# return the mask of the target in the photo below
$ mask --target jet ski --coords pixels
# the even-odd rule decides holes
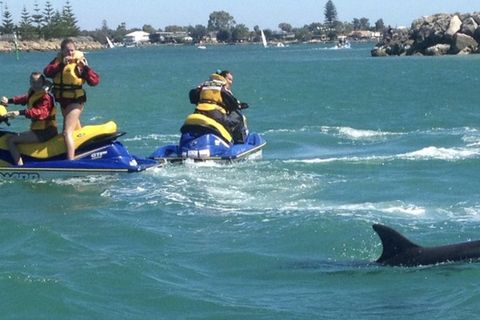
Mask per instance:
[[[117,125],[112,120],[103,124],[85,126],[74,132],[74,138],[76,149],[75,160],[66,160],[66,148],[63,135],[59,134],[46,142],[39,143],[19,144],[18,149],[21,153],[24,165],[20,166],[14,164],[6,143],[7,138],[12,132],[0,130],[0,178],[35,179],[63,176],[75,176],[95,174],[137,172],[158,166],[158,162],[151,159],[140,158],[130,154],[125,146],[116,139],[126,133],[117,131]],[[4,116],[0,116],[0,123],[9,121]]]
[[[206,161],[231,162],[248,159],[257,159],[262,157],[262,149],[266,146],[266,142],[258,133],[249,133],[243,143],[235,143],[229,132],[226,131],[223,126],[218,126],[218,123],[201,114],[194,113],[188,116],[183,127],[179,144],[173,144],[164,146],[159,148],[152,153],[149,158],[154,159],[161,163],[166,163],[181,162],[190,159],[194,161]]]

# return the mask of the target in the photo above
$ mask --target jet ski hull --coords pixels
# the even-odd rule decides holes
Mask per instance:
[[[160,163],[179,162],[190,159],[194,161],[209,161],[230,162],[249,159],[257,159],[262,157],[262,150],[265,146],[266,142],[261,136],[256,133],[250,133],[247,138],[245,143],[239,144],[230,144],[221,138],[214,134],[209,134],[197,135],[189,133],[184,133],[181,137],[179,145],[168,145],[161,147],[154,152],[149,158],[154,159]]]
[[[23,166],[14,165],[6,144],[6,138],[9,132],[1,132],[0,141],[0,179],[39,179],[55,177],[119,173],[140,172],[158,166],[158,162],[151,159],[140,158],[130,154],[125,146],[115,139],[124,134],[116,131],[116,126],[112,121],[103,125],[87,126],[74,133],[77,148],[75,160],[67,160],[63,139],[60,135],[45,143],[22,145],[18,148],[22,152]]]

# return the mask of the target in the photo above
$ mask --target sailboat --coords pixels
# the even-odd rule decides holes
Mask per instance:
[[[107,43],[109,48],[114,48],[115,46],[111,40],[107,35],[106,37]]]
[[[262,41],[264,48],[267,48],[268,46],[266,38],[264,33],[262,29],[261,30],[261,35]]]

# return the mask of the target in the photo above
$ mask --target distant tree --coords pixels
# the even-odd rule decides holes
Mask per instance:
[[[229,30],[233,27],[234,27],[236,23],[233,17],[228,12],[224,11],[214,11],[209,15],[208,26],[208,30],[211,31]]]
[[[324,13],[325,19],[325,23],[329,28],[333,27],[334,22],[337,21],[337,13],[336,8],[332,0],[330,0],[326,3]]]
[[[30,15],[25,6],[23,6],[23,9],[21,13],[21,18],[18,29],[20,35],[23,40],[31,40],[37,37],[36,33],[35,32],[35,28],[32,24],[32,20]]]
[[[170,25],[165,27],[165,32],[181,32],[186,31],[185,28],[185,27],[177,25]]]
[[[231,31],[227,29],[222,29],[217,32],[217,40],[221,42],[230,42],[231,40]]]
[[[352,25],[354,30],[359,30],[361,29],[360,20],[358,18],[354,18],[352,21]]]
[[[300,41],[308,41],[312,39],[312,34],[309,29],[308,26],[305,26],[301,28],[297,28],[293,29],[293,31],[295,34],[295,38],[299,40]]]
[[[73,36],[77,36],[78,35],[80,30],[77,25],[77,20],[74,15],[72,7],[69,0],[66,0],[65,6],[63,8],[61,18],[61,23],[65,30],[63,30],[64,36],[65,37]]]
[[[370,26],[369,19],[364,17],[360,19],[360,26],[361,30],[369,30],[370,28]]]
[[[6,3],[3,11],[2,22],[2,32],[6,34],[12,34],[15,30],[15,25],[13,22],[13,20],[11,12],[10,12],[8,7]]]
[[[383,31],[385,29],[385,25],[384,24],[383,19],[380,19],[375,22],[375,31]]]
[[[43,20],[44,26],[46,26],[51,23],[52,18],[55,13],[55,11],[50,1],[48,0],[47,0],[43,11]]]
[[[293,29],[291,24],[287,23],[280,23],[278,26],[279,29],[285,32],[291,32],[292,30]]]
[[[157,32],[157,30],[152,26],[148,24],[146,24],[142,27],[142,31],[146,32],[151,34]]]
[[[194,42],[197,43],[203,40],[204,38],[208,33],[207,28],[204,26],[199,24],[199,25],[194,26],[196,27],[190,26],[188,28],[188,32],[193,39]]]
[[[118,25],[116,29],[113,33],[113,37],[112,41],[117,42],[122,42],[123,40],[123,39],[128,32],[125,21],[124,23],[123,21],[120,25]]]
[[[43,14],[42,14],[39,6],[37,1],[35,1],[34,4],[34,12],[31,17],[32,19],[32,23],[34,26],[36,30],[37,35],[40,37],[42,36],[42,26],[44,19]]]
[[[50,22],[44,27],[43,31],[46,39],[63,37],[64,32],[63,27],[64,27],[61,13],[57,10],[55,11],[54,11],[49,20]]]
[[[250,33],[249,29],[243,24],[239,24],[232,28],[232,39],[230,39],[234,42],[240,42],[248,40]]]

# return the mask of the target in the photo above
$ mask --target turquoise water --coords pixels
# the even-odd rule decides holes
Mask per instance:
[[[246,112],[251,130],[261,133],[268,142],[262,160],[231,165],[193,164],[166,167],[138,174],[57,179],[33,182],[0,181],[3,198],[0,216],[0,308],[3,319],[425,319],[475,319],[479,312],[480,287],[476,283],[480,264],[462,263],[413,268],[383,267],[371,264],[381,253],[381,244],[371,225],[379,222],[393,227],[421,245],[436,245],[480,239],[480,130],[479,56],[370,58],[370,45],[355,45],[349,50],[330,50],[325,46],[300,45],[266,50],[258,46],[219,46],[200,50],[190,47],[121,48],[87,53],[90,64],[103,76],[100,86],[88,89],[88,103],[82,118],[84,124],[115,120],[122,131],[129,133],[121,139],[133,154],[146,156],[159,146],[177,141],[182,120],[194,107],[188,103],[187,91],[218,68],[234,71],[234,93],[251,106]],[[53,53],[24,53],[18,63],[13,55],[0,55],[2,74],[9,79],[2,82],[0,94],[9,96],[25,91],[30,71],[44,68]],[[24,130],[29,122],[15,119],[10,130]]]

